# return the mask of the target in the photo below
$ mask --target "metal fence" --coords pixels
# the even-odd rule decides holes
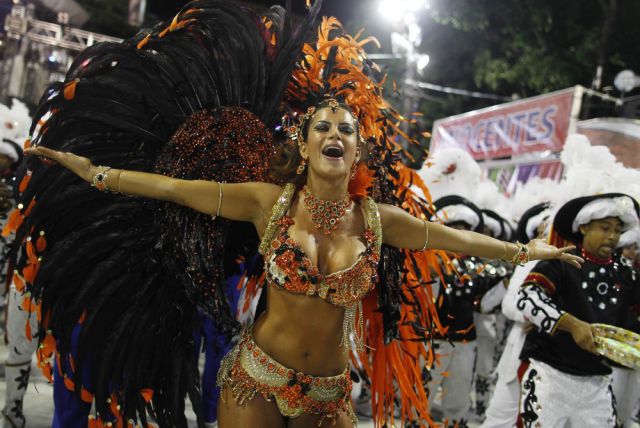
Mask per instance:
[[[59,18],[60,24],[34,19],[34,5],[15,4],[10,14],[6,16],[4,24],[5,33],[0,42],[0,102],[6,104],[9,98],[16,97],[30,104],[36,104],[48,84],[63,79],[75,56],[81,51],[97,42],[119,42],[121,39],[82,30],[65,25],[64,13]]]

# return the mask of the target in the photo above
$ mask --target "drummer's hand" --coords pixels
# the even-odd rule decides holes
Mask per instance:
[[[33,147],[29,148],[24,151],[25,155],[46,157],[54,161],[73,172],[82,178],[87,181],[91,181],[96,172],[93,171],[94,167],[88,158],[82,157],[69,152],[62,152],[43,147]]]
[[[558,329],[569,332],[577,345],[581,348],[589,352],[596,354],[597,352],[596,346],[594,338],[595,331],[592,325],[577,318],[567,313],[560,319]]]
[[[530,260],[558,259],[568,263],[577,268],[580,269],[584,261],[581,257],[568,253],[576,248],[575,246],[569,246],[558,248],[549,244],[545,240],[539,239],[533,239],[526,245],[529,249],[529,254]]]

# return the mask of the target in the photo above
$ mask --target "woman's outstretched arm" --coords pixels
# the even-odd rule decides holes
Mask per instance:
[[[215,215],[219,212],[220,216],[232,220],[253,222],[260,233],[268,220],[271,208],[282,190],[279,186],[267,183],[238,183],[224,184],[203,180],[181,180],[158,174],[118,169],[108,169],[106,173],[105,183],[109,190],[133,196],[138,196],[172,202],[185,206],[206,214]],[[42,147],[26,149],[25,154],[47,157],[73,172],[87,182],[92,183],[96,174],[103,172],[106,168],[93,165],[89,159],[67,152],[61,152]]]
[[[454,229],[438,223],[427,222],[412,216],[400,208],[384,204],[379,204],[383,233],[383,243],[397,247],[418,250],[423,249],[426,242],[426,248],[443,250],[492,259],[511,260],[518,251],[517,244],[501,241],[476,232]],[[530,260],[553,259],[561,259],[579,268],[583,260],[577,256],[566,253],[572,250],[574,246],[559,248],[549,245],[541,240],[533,240],[528,244]]]

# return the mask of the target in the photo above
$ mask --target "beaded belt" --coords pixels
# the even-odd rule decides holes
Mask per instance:
[[[218,375],[218,384],[221,388],[228,387],[237,403],[242,405],[250,401],[258,391],[268,402],[274,399],[281,414],[285,417],[294,418],[304,414],[321,415],[319,427],[325,419],[334,419],[341,413],[345,413],[351,417],[355,425],[356,420],[350,402],[351,382],[348,367],[342,374],[328,377],[316,377],[292,370],[275,361],[256,345],[251,334],[251,329],[244,329],[241,341],[223,358]]]

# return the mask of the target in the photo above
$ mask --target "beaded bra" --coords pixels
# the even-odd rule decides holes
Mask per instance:
[[[260,244],[259,251],[264,257],[267,282],[278,288],[294,293],[320,297],[329,303],[346,309],[343,344],[348,344],[348,338],[355,328],[356,309],[360,307],[360,302],[375,286],[382,239],[380,218],[376,203],[369,197],[362,199],[367,228],[362,235],[366,247],[351,267],[326,275],[321,274],[301,247],[289,236],[288,229],[295,222],[286,214],[295,193],[295,186],[287,183],[272,210],[272,214]]]

